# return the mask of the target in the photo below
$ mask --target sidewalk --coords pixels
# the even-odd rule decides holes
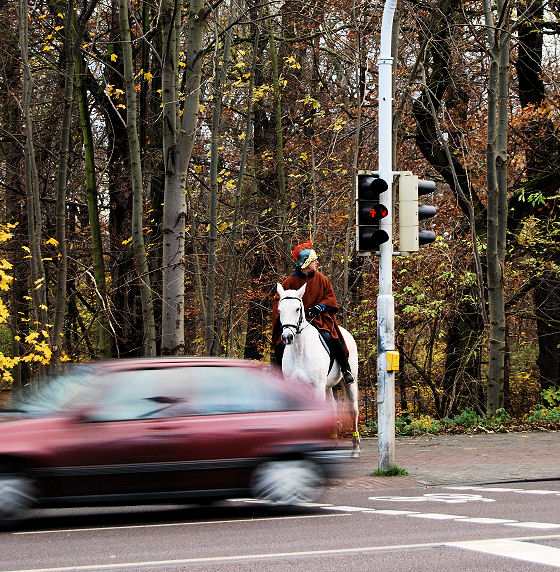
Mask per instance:
[[[352,461],[340,486],[347,488],[383,488],[459,484],[474,484],[555,479],[560,480],[560,432],[521,432],[488,434],[397,437],[395,449],[395,465],[408,470],[408,475],[399,477],[373,477],[372,473],[378,468],[378,439],[361,439],[361,458]]]

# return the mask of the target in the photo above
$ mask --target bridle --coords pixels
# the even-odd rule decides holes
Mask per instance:
[[[284,296],[279,302],[279,303],[285,300],[298,300],[300,305],[300,313],[299,318],[297,324],[281,324],[282,330],[286,328],[292,329],[292,334],[295,335],[300,333],[310,324],[306,321],[302,328],[304,320],[304,307],[301,298],[292,296]]]

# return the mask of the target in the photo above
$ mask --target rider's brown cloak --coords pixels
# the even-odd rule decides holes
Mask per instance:
[[[313,325],[320,330],[327,330],[333,338],[339,338],[343,341],[334,313],[339,309],[338,305],[332,284],[328,278],[317,270],[313,275],[305,277],[293,274],[289,276],[283,281],[282,286],[285,290],[291,289],[297,290],[306,284],[306,289],[302,299],[306,314],[309,308],[320,303],[330,307],[332,314],[326,311],[321,313],[317,318],[312,321]],[[281,332],[278,308],[279,295],[277,293],[274,298],[272,321],[273,325],[272,340],[275,345],[281,343]]]

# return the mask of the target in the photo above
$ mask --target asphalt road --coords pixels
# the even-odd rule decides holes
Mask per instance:
[[[560,568],[560,480],[484,485],[466,484],[423,486],[405,479],[402,486],[394,486],[395,479],[390,479],[391,487],[372,488],[345,486],[328,488],[322,502],[288,511],[275,509],[249,500],[223,503],[208,507],[137,507],[133,509],[83,509],[43,512],[17,529],[0,533],[0,566],[2,571],[43,570],[264,570],[349,571],[380,570],[418,571],[541,570]]]

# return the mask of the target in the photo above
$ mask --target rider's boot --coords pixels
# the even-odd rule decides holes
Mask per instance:
[[[341,339],[331,337],[330,342],[330,347],[336,360],[338,361],[344,381],[347,385],[356,382],[351,370],[349,363],[346,349]]]

